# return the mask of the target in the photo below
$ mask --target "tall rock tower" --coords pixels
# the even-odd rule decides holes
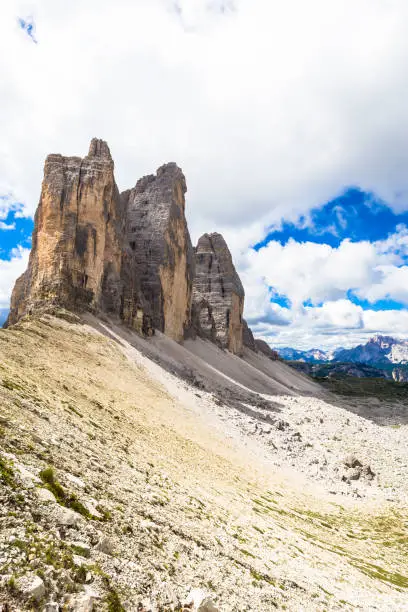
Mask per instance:
[[[108,311],[119,311],[122,290],[120,281],[124,218],[123,207],[114,178],[114,164],[107,144],[103,140],[93,139],[88,154],[84,159],[53,154],[46,158],[41,196],[35,219],[35,225],[28,269],[17,281],[13,291],[8,324],[14,323],[22,316],[36,309],[53,304],[77,310],[102,308]]]
[[[209,339],[236,354],[241,354],[243,346],[243,324],[244,290],[240,279],[235,269],[229,249],[222,235],[218,233],[212,233],[201,236],[195,250],[195,277],[193,287],[193,304],[192,308],[193,326],[198,335]]]
[[[159,168],[156,175],[149,175],[139,180],[134,188],[121,195],[127,208],[126,223],[127,244],[124,259],[125,288],[122,313],[123,320],[137,329],[147,330],[153,328],[160,330],[176,341],[182,341],[186,328],[190,325],[192,285],[194,273],[194,256],[185,216],[185,204],[186,182],[181,169],[174,163],[168,163]]]

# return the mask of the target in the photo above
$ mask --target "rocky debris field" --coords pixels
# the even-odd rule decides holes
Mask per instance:
[[[322,398],[285,395],[270,397],[251,391],[258,401],[238,409],[209,392],[173,375],[117,334],[114,325],[106,324],[106,336],[66,312],[24,321],[0,333],[0,603],[3,612],[20,610],[71,611],[96,610],[154,612],[172,610],[228,611],[309,610],[404,610],[408,604],[407,526],[404,435],[406,427],[381,427]],[[279,409],[267,410],[268,402]]]

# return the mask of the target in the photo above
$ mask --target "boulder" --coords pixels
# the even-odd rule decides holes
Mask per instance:
[[[36,601],[41,600],[44,596],[46,592],[45,586],[43,581],[40,577],[35,574],[27,574],[18,579],[17,583],[17,587],[22,596],[26,599],[32,599]]]
[[[36,489],[36,495],[39,501],[43,503],[51,502],[52,503],[56,503],[56,499],[53,493],[49,490],[41,487],[41,488]]]
[[[355,455],[351,454],[350,454],[345,457],[344,461],[344,465],[350,468],[362,467],[362,463]]]

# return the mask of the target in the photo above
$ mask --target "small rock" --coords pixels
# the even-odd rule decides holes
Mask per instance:
[[[44,612],[59,612],[60,608],[58,603],[54,602],[50,602],[46,603],[44,608]]]
[[[161,531],[161,527],[152,521],[151,521],[147,519],[140,522],[140,528],[146,531],[154,531],[158,532]]]
[[[41,600],[44,595],[46,590],[43,580],[38,576],[34,574],[27,574],[19,579],[17,583],[18,589],[24,598],[30,599],[31,598],[37,601]]]
[[[90,558],[91,550],[90,546],[80,541],[74,541],[69,543],[70,546],[75,550],[76,554],[86,558]]]
[[[348,474],[347,475],[349,480],[359,480],[361,475],[361,468],[357,468],[352,468],[348,470]]]
[[[97,503],[94,499],[89,501],[82,501],[83,505],[90,514],[94,517],[98,519],[102,519],[102,514],[98,511],[96,507]]]
[[[55,514],[55,518],[58,525],[77,528],[82,518],[80,514],[69,508],[67,508],[58,505]]]
[[[345,457],[344,462],[345,465],[350,468],[362,467],[363,464],[360,461],[355,455],[351,454]]]
[[[68,610],[71,612],[92,612],[94,608],[96,597],[91,594],[87,593],[81,593],[81,594],[70,596],[65,600],[64,609]]]
[[[40,482],[39,478],[29,470],[23,465],[16,462],[14,462],[14,468],[19,475],[20,479],[25,487],[29,488],[33,488],[37,484]]]
[[[45,488],[39,488],[36,490],[36,494],[39,501],[44,503],[51,502],[56,502],[56,499],[53,493],[49,490]]]
[[[202,589],[198,588],[193,588],[189,593],[186,599],[184,606],[188,607],[193,605],[193,608],[198,610],[202,604],[208,597],[208,590],[207,592]]]
[[[85,484],[83,480],[69,473],[67,473],[66,475],[65,473],[65,478],[73,484],[81,488],[85,488],[86,485]]]
[[[112,541],[107,537],[103,536],[99,541],[95,548],[95,549],[108,555],[113,555],[114,553],[114,547]]]
[[[277,430],[283,431],[289,427],[289,425],[288,423],[281,419],[280,419],[275,422],[275,426]]]
[[[361,471],[361,475],[368,480],[371,481],[374,479],[375,475],[375,473],[374,473],[369,465],[364,465]]]
[[[210,597],[206,597],[201,603],[198,609],[198,612],[219,612],[219,610],[214,604],[211,598]]]

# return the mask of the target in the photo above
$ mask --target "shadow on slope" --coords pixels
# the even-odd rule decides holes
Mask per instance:
[[[260,379],[266,379],[261,382],[254,379],[250,387],[243,384],[240,379],[248,385],[251,381],[251,366],[232,354],[223,351],[211,343],[200,340],[186,342],[184,346],[179,344],[158,332],[151,338],[143,338],[133,331],[120,324],[110,321],[102,321],[87,315],[86,319],[93,327],[106,336],[117,342],[123,340],[168,372],[184,380],[197,389],[197,394],[203,391],[213,394],[216,402],[220,405],[227,404],[248,415],[259,418],[259,414],[250,407],[272,412],[280,412],[280,408],[277,403],[263,398],[260,393],[272,395],[286,395],[291,393],[290,389],[270,381],[268,386],[268,377],[259,372]],[[264,420],[270,421],[267,415]]]
[[[330,403],[337,405],[379,425],[395,426],[408,424],[408,383],[401,383],[381,378],[331,377],[316,379],[323,388],[333,394]]]

